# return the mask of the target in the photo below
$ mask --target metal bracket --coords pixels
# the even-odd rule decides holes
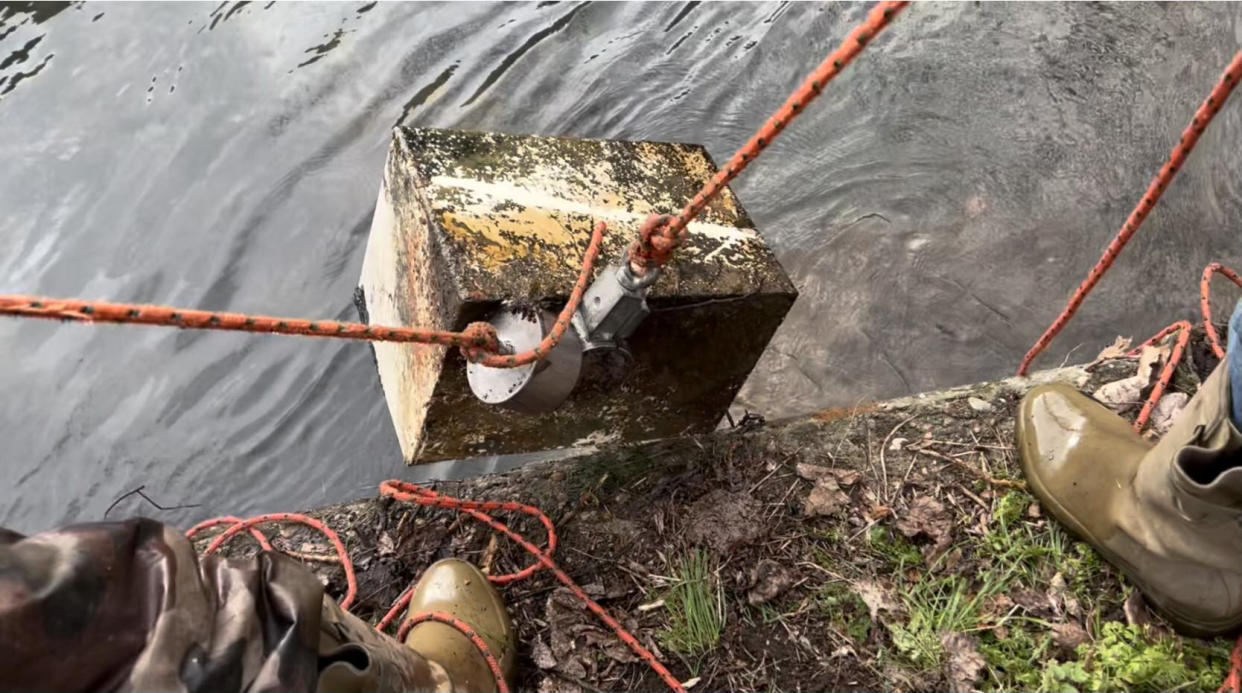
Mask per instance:
[[[624,342],[650,313],[645,298],[649,287],[658,279],[661,270],[654,268],[642,277],[636,277],[626,257],[619,266],[608,266],[587,290],[573,318],[572,324],[582,341],[585,353],[601,349],[624,349]]]
[[[560,406],[583,379],[587,388],[610,387],[624,377],[632,360],[625,341],[650,313],[645,298],[649,288],[660,276],[658,267],[641,277],[636,277],[626,257],[620,265],[607,267],[588,289],[572,319],[572,330],[567,330],[558,345],[543,360],[517,368],[492,368],[473,363],[467,364],[467,378],[472,391],[481,401],[530,414],[551,412]],[[524,352],[538,344],[555,323],[556,316],[546,311],[503,308],[490,319],[505,353]]]

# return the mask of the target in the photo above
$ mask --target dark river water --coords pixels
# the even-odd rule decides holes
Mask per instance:
[[[536,4],[164,3],[4,6],[0,18],[0,290],[348,320],[391,126],[398,123],[553,135],[699,142],[722,162],[866,13],[864,4],[540,3]],[[1235,4],[915,4],[734,186],[803,294],[737,402],[770,418],[1009,375],[1114,233],[1242,39],[1242,6]],[[367,346],[328,341],[0,319],[0,453],[4,470],[0,523],[25,532],[65,521],[99,519],[115,498],[139,485],[158,503],[200,507],[163,512],[131,497],[114,509],[185,524],[214,514],[293,509],[363,496],[404,469]],[[1196,311],[1198,274],[1207,262],[1242,260],[1242,102],[1228,104],[1137,239],[1039,365],[1085,360],[1116,334],[1142,336]]]

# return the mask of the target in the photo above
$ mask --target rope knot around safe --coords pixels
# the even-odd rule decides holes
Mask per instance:
[[[673,253],[680,246],[685,234],[679,235],[672,225],[674,216],[666,214],[652,214],[645,221],[639,231],[638,237],[630,249],[629,256],[632,268],[642,275],[650,270],[664,266],[670,261]]]
[[[481,363],[490,355],[497,354],[502,350],[498,334],[494,326],[489,323],[480,321],[471,323],[461,332],[467,343],[461,346],[460,350],[465,358],[472,363]]]

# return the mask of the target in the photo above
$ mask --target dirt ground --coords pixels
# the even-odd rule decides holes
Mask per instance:
[[[1140,596],[1087,546],[1064,533],[1024,490],[1013,448],[1015,407],[1032,382],[1058,380],[1092,391],[1135,376],[1140,359],[1113,358],[1094,364],[850,409],[825,411],[796,421],[770,425],[751,419],[728,432],[597,452],[581,458],[533,465],[511,473],[436,487],[456,497],[533,503],[551,516],[561,537],[555,560],[650,649],[692,690],[1215,690],[1227,671],[1231,642],[1180,639],[1147,610]],[[464,557],[499,575],[529,565],[529,556],[478,522],[453,512],[373,499],[314,512],[342,534],[359,571],[360,593],[354,612],[374,622],[426,565],[444,556]],[[663,683],[551,577],[543,573],[503,589],[520,634],[519,688],[525,690],[662,690]],[[1190,362],[1179,367],[1172,390],[1191,394],[1215,362],[1196,334]],[[276,536],[285,547],[313,554],[331,553],[322,539],[290,527]],[[338,597],[344,589],[343,571],[331,562],[311,562]],[[540,544],[545,534],[529,517],[502,518]],[[1138,399],[1116,403],[1123,416],[1134,418]]]

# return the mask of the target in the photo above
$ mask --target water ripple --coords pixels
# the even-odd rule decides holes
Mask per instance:
[[[392,126],[396,123],[568,136],[698,142],[723,162],[868,10],[852,3],[236,3],[0,4],[0,235],[0,289],[347,319]],[[1009,374],[1114,233],[1236,46],[1242,6],[1234,4],[1089,4],[915,3],[734,186],[802,294],[736,403],[770,418]],[[463,466],[404,470],[368,346],[302,339],[0,321],[1,461],[12,483],[0,492],[0,524],[25,532],[71,520],[98,519],[113,500],[139,485],[164,505],[203,504],[163,513],[130,498],[115,510],[186,523],[214,514],[284,510],[363,496],[388,476],[451,475],[502,468],[516,461],[490,459]],[[1140,337],[1195,309],[1199,268],[1208,262],[1240,263],[1236,232],[1242,220],[1242,108],[1225,108],[1143,230],[1045,359],[1050,366],[1121,334]]]

